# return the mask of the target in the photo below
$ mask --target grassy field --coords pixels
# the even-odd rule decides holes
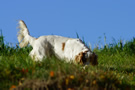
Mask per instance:
[[[29,45],[25,48],[19,48],[17,44],[16,47],[12,47],[6,44],[4,44],[4,40],[2,34],[0,37],[0,90],[16,90],[21,89],[26,90],[30,90],[34,89],[39,90],[47,90],[45,89],[52,90],[90,90],[88,89],[95,90],[135,90],[135,40],[134,38],[130,41],[123,45],[122,41],[108,45],[105,45],[104,48],[96,48],[93,50],[98,56],[98,63],[100,63],[96,66],[92,66],[90,65],[84,69],[83,70],[83,66],[79,65],[75,65],[72,63],[67,63],[54,57],[49,58],[45,59],[41,62],[34,62],[28,55],[32,48]]]

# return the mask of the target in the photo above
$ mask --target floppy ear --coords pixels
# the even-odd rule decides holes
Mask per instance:
[[[90,62],[93,66],[98,65],[98,59],[97,61],[98,57],[93,51],[93,53],[90,58]]]
[[[82,62],[82,58],[81,60],[83,53],[82,52],[80,53],[77,55],[76,54],[75,61],[75,62],[79,64],[84,64]]]
[[[76,55],[75,59],[76,63],[81,64],[81,65],[85,63],[83,62],[86,62],[85,53],[82,52],[80,53],[77,55]]]

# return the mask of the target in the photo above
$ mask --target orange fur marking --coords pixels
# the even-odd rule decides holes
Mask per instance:
[[[65,43],[62,43],[62,51],[64,51],[65,45]]]

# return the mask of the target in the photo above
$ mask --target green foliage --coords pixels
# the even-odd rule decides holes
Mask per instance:
[[[117,44],[116,41],[114,43],[110,44],[105,44],[104,48],[100,48],[99,50],[99,48],[95,48],[94,50],[95,52],[106,53],[114,54],[118,53],[116,54],[123,53],[126,55],[134,55],[135,53],[135,38],[134,38],[130,41],[128,41],[124,44],[121,39]]]
[[[2,34],[2,30],[0,30],[1,33],[0,38],[0,51],[4,50],[5,46],[4,48],[5,45],[4,44],[4,38]]]
[[[128,42],[124,45],[123,50],[130,54],[135,54],[135,38],[132,38],[134,39]]]
[[[51,90],[60,89],[66,90],[67,89],[73,89],[88,90],[93,89],[104,90],[102,89],[112,90],[121,89],[119,90],[130,89],[135,89],[135,54],[134,56],[135,50],[135,41],[134,37],[133,40],[129,41],[124,44],[121,40],[117,43],[107,45],[107,43],[102,49],[98,48],[94,49],[94,51],[98,56],[98,66],[94,66],[96,67],[90,65],[84,68],[84,67],[80,65],[76,65],[72,63],[68,63],[63,60],[60,60],[55,57],[47,58],[40,62],[36,62],[34,61],[28,56],[30,51],[31,51],[32,47],[28,46],[24,48],[19,48],[19,46],[14,47],[4,44],[4,39],[2,34],[0,37],[1,37],[0,42],[3,42],[3,46],[0,47],[0,88],[1,90],[14,89],[12,88],[28,90],[31,89],[47,89]]]

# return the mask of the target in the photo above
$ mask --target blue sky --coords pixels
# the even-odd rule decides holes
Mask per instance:
[[[58,35],[68,37],[76,38],[76,32],[79,34],[80,38],[84,37],[84,39],[87,43],[91,43],[93,47],[101,41],[100,45],[101,44],[104,45],[104,32],[107,38],[107,43],[112,43],[113,37],[117,41],[121,39],[124,40],[131,40],[135,35],[135,0],[1,0],[0,3],[0,29],[2,29],[6,44],[7,43],[14,43],[12,44],[18,43],[17,38],[17,32],[18,30],[16,29],[17,25],[17,20],[21,20],[20,19],[24,20],[27,25],[31,35],[35,37],[38,37],[42,35]]]

